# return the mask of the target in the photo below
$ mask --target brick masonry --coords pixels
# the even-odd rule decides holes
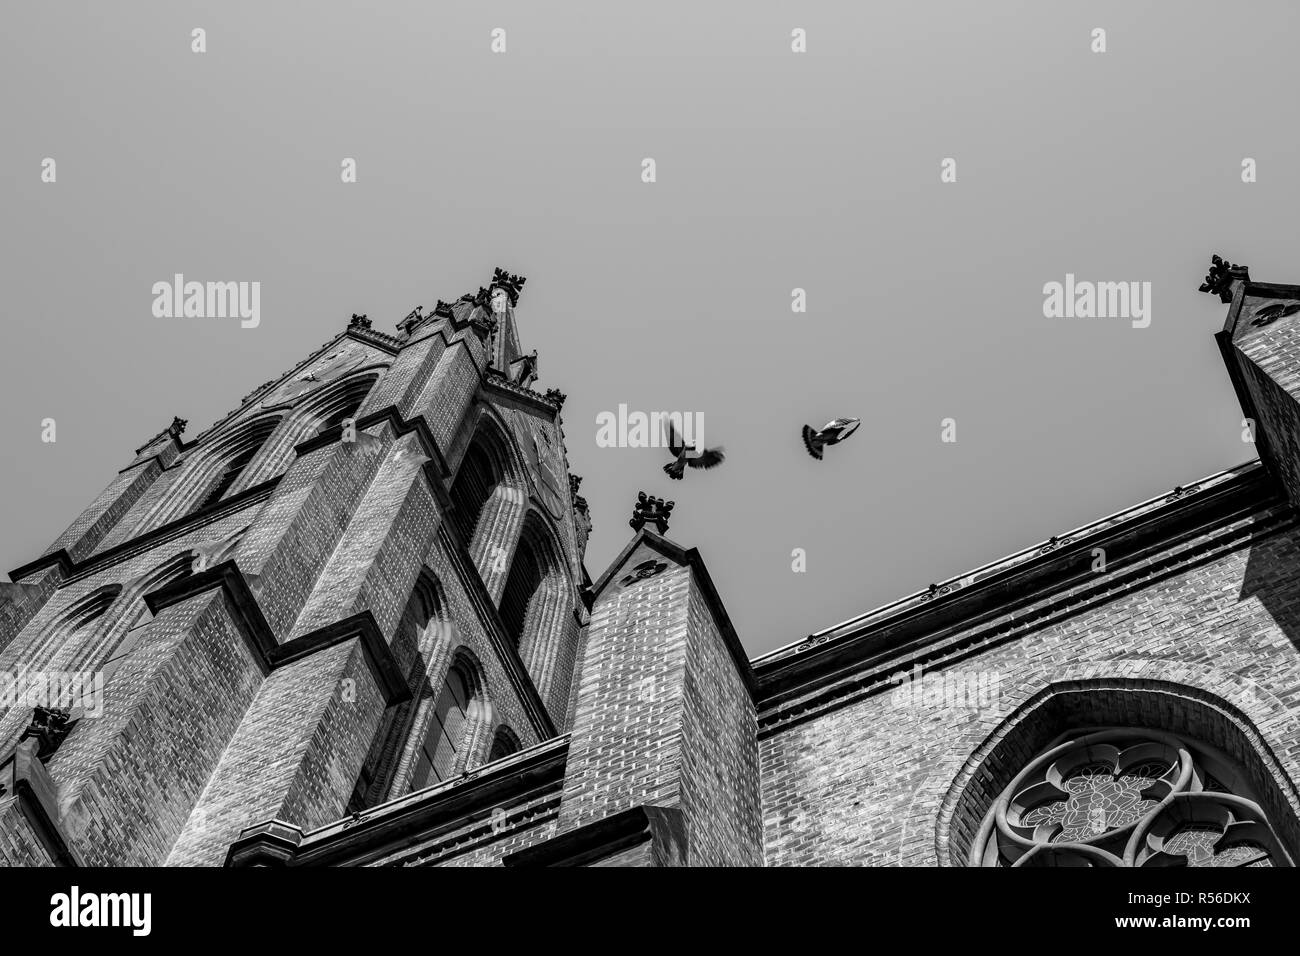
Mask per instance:
[[[1300,327],[1295,316],[1255,323],[1265,305],[1300,302],[1300,287],[1258,286],[1235,276],[1225,353],[1246,417],[1256,419],[1265,463],[1211,478],[1096,526],[1110,557],[1089,571],[1090,543],[1065,539],[849,627],[747,662],[698,553],[640,531],[589,591],[582,558],[589,521],[572,499],[559,407],[522,380],[513,309],[492,317],[466,299],[391,336],[354,324],[188,443],[171,429],[151,440],[49,547],[0,591],[0,674],[101,669],[129,633],[134,643],[104,690],[102,715],[83,716],[42,766],[49,799],[37,805],[0,792],[0,860],[10,865],[214,865],[256,857],[262,832],[294,835],[287,865],[472,866],[579,860],[586,865],[965,865],[991,803],[1049,741],[1074,728],[1117,725],[1171,731],[1216,748],[1237,764],[1285,846],[1300,849],[1300,511]],[[453,665],[471,669],[475,698],[450,779],[413,794],[404,789],[432,703]],[[471,541],[458,537],[449,490],[472,442],[491,440],[502,472]],[[521,539],[552,556],[516,647],[497,609]],[[265,442],[222,501],[195,509],[241,441],[271,419]],[[0,781],[33,714],[26,700],[0,706]],[[365,421],[355,443],[320,426],[343,411]],[[519,740],[520,753],[489,761],[498,731]],[[428,631],[411,616],[423,600],[434,605]],[[51,856],[48,833],[57,832],[72,856]],[[366,767],[381,778],[358,791]],[[217,564],[226,576],[190,577]],[[331,360],[351,370],[331,381]]]

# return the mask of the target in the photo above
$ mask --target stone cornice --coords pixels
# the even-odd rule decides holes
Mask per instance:
[[[836,628],[810,640],[815,642],[796,658],[780,652],[755,661],[762,701],[760,728],[767,729],[829,710],[889,686],[889,676],[922,661],[928,667],[1011,640],[1112,600],[1297,523],[1297,515],[1281,498],[1269,476],[1256,462],[1207,492],[1174,496],[1165,508],[1141,521],[1117,525],[1105,537],[1087,538],[1048,552],[1029,566],[975,582],[968,590],[838,633]],[[1092,571],[1093,548],[1106,550],[1106,571]]]
[[[485,831],[482,842],[491,842],[498,838],[491,830],[490,816],[493,809],[551,792],[557,801],[563,785],[569,742],[567,735],[547,741],[434,786],[401,797],[305,834],[294,827],[273,821],[246,829],[230,850],[226,866],[243,865],[252,862],[297,866],[362,865],[395,853],[418,840],[434,838],[468,822],[480,821]]]
[[[657,865],[686,866],[688,838],[682,811],[678,808],[640,805],[604,817],[503,857],[502,864],[508,867],[573,867],[588,866],[635,847],[649,843]]]
[[[507,379],[496,369],[490,369],[483,375],[483,383],[485,387],[523,400],[528,404],[547,413],[553,418],[558,416],[561,404],[549,399],[544,395],[526,387],[511,382]]]

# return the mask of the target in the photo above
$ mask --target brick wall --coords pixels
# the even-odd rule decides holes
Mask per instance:
[[[765,847],[767,864],[932,865],[962,858],[974,826],[1018,766],[1013,758],[997,771],[975,775],[966,763],[1020,708],[1050,687],[1090,681],[1123,680],[1129,694],[1180,684],[1227,711],[1239,713],[1276,757],[1282,778],[1275,782],[1295,815],[1294,780],[1300,780],[1300,725],[1294,713],[1295,688],[1300,685],[1300,583],[1292,573],[1300,556],[1300,538],[1293,524],[1255,540],[1240,538],[1227,550],[1190,560],[1176,574],[1148,579],[1134,591],[1123,591],[1049,625],[1009,624],[999,635],[961,658],[927,664],[924,674],[997,675],[998,695],[985,707],[947,707],[935,701],[906,706],[885,674],[873,689],[849,692],[823,710],[777,718],[765,714],[761,742]],[[1166,696],[1161,707],[1149,711],[1151,721],[1176,732],[1193,733],[1202,728],[1191,722],[1192,711]],[[980,792],[966,803],[965,816],[941,827],[941,809],[960,795],[953,788],[965,769]],[[1032,622],[1033,609],[1015,617]]]
[[[685,816],[689,861],[694,865],[752,865],[761,863],[758,767],[753,703],[723,642],[718,624],[692,569],[643,544],[628,554],[594,605],[577,696],[559,830],[570,830],[634,806],[679,807]],[[638,563],[652,559],[667,565],[661,573],[622,586],[619,576]]]

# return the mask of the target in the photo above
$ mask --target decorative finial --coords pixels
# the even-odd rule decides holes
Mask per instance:
[[[563,392],[555,388],[546,389],[545,396],[546,400],[556,406],[557,411],[562,410],[563,405],[567,398]]]
[[[572,496],[576,496],[583,477],[570,473],[569,478],[570,492]]]
[[[365,314],[358,314],[353,313],[348,328],[351,329],[360,329],[369,330],[372,324]]]
[[[409,335],[412,329],[425,319],[422,306],[416,306],[396,327],[404,333]]]
[[[432,313],[434,315],[446,317],[454,317],[452,304],[440,299],[438,299]]]
[[[639,531],[647,524],[653,524],[661,535],[666,533],[668,529],[668,521],[675,503],[640,492],[634,509],[634,513],[629,523],[634,531]]]
[[[178,438],[186,429],[188,422],[175,416],[167,431],[174,438]]]
[[[460,301],[466,301],[490,313],[492,312],[491,303],[491,296],[488,289],[482,287],[475,293],[467,293],[460,297]]]
[[[513,275],[498,267],[494,271],[492,286],[503,289],[509,298],[512,309],[516,306],[523,286],[526,281],[526,277]]]
[[[1212,256],[1212,263],[1204,282],[1200,285],[1198,291],[1218,295],[1223,303],[1231,303],[1232,297],[1231,287],[1233,279],[1241,279],[1249,281],[1248,267],[1232,264],[1216,254]]]

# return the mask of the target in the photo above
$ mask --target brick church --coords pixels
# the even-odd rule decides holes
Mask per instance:
[[[1217,256],[1202,288],[1228,305],[1217,340],[1259,460],[1208,476],[750,661],[699,553],[668,538],[669,508],[653,497],[636,501],[627,546],[593,581],[583,565],[591,518],[566,459],[560,391],[536,389],[537,354],[523,352],[514,316],[525,280],[500,270],[479,292],[412,312],[388,335],[362,316],[284,376],[259,386],[222,420],[189,440],[179,419],[143,445],[63,534],[0,589],[0,861],[19,866],[403,866],[536,865],[1291,866],[1300,841],[1300,286],[1264,284]]]

